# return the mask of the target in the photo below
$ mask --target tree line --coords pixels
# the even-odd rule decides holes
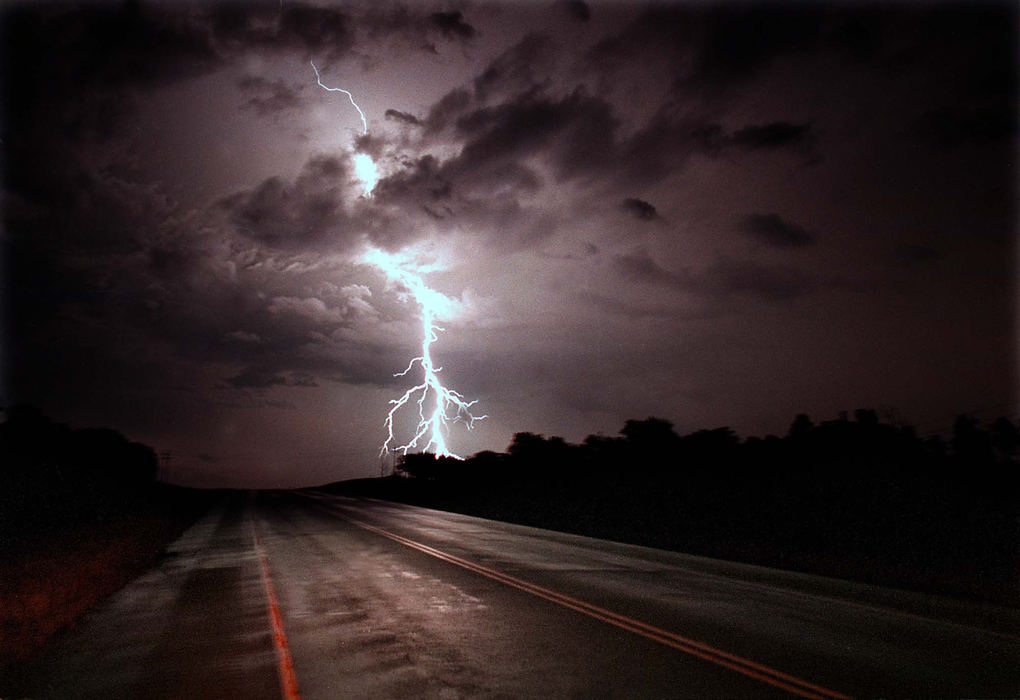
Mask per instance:
[[[653,417],[627,420],[618,436],[590,435],[577,445],[557,436],[549,437],[530,432],[516,432],[505,453],[481,452],[467,459],[437,458],[428,452],[403,455],[395,469],[401,475],[430,480],[509,480],[552,479],[568,474],[572,477],[625,479],[629,477],[669,476],[685,480],[708,477],[723,478],[729,472],[741,472],[742,477],[790,472],[803,476],[806,468],[815,479],[834,478],[841,469],[857,479],[879,470],[887,473],[925,471],[945,476],[954,470],[980,478],[996,471],[1015,469],[1020,451],[1020,426],[1004,416],[985,426],[966,414],[957,417],[949,440],[939,435],[920,437],[912,426],[883,424],[875,410],[858,408],[851,419],[846,415],[816,425],[807,414],[796,415],[786,436],[749,437],[743,440],[729,427],[700,430],[680,436],[668,420]]]
[[[505,453],[483,452],[463,461],[410,453],[399,462],[390,489],[404,500],[578,533],[873,582],[1005,601],[1020,592],[1020,511],[1020,424],[1004,417],[984,425],[970,416],[958,416],[950,436],[920,436],[912,426],[884,423],[875,410],[863,409],[818,424],[802,413],[794,418],[786,435],[742,438],[727,426],[679,435],[669,421],[659,418],[627,420],[617,436],[590,435],[578,444],[530,432],[516,432]]]
[[[42,528],[106,517],[152,489],[158,474],[158,461],[154,450],[146,445],[130,441],[117,431],[106,428],[73,429],[49,418],[32,405],[20,405],[6,409],[6,421],[0,424],[0,539],[16,540],[21,535]]]

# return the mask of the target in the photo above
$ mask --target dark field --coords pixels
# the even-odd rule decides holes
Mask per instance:
[[[0,553],[0,664],[30,657],[54,634],[71,624],[89,609],[153,565],[167,546],[183,532],[211,500],[210,495],[169,487],[159,487],[146,498],[102,519],[38,531],[6,546]]]

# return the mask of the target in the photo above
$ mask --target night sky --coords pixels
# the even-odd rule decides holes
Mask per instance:
[[[300,486],[377,473],[388,403],[416,381],[395,376],[421,348],[420,312],[404,291],[361,257],[373,247],[401,256],[451,302],[433,353],[445,381],[489,416],[470,431],[452,425],[449,446],[460,455],[505,448],[518,430],[579,440],[592,433],[616,434],[627,418],[662,417],[682,432],[727,425],[744,435],[783,434],[799,411],[822,421],[863,406],[926,432],[948,428],[957,413],[1016,417],[1017,4],[751,4],[515,3],[283,3],[8,4],[3,14],[3,406],[27,401],[74,427],[109,426],[171,455],[167,478],[194,485]],[[368,197],[353,168],[356,153],[372,157],[381,178]],[[366,116],[368,133],[347,97],[318,87],[312,60],[326,85],[349,90]]]

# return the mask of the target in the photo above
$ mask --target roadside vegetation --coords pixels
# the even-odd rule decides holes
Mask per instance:
[[[52,421],[30,406],[8,408],[6,421],[0,425],[0,666],[32,656],[56,632],[72,623],[91,607],[152,565],[164,550],[205,508],[211,495],[157,483],[157,458],[151,447],[131,442],[112,429],[73,429]]]
[[[1004,417],[986,426],[964,415],[957,419],[951,438],[920,438],[911,426],[883,424],[874,410],[857,410],[854,415],[816,424],[806,415],[797,415],[785,437],[741,438],[727,427],[678,435],[667,420],[627,420],[618,436],[591,435],[579,444],[531,433],[517,433],[505,453],[484,452],[463,461],[411,453],[400,461],[392,477],[342,482],[326,487],[332,491],[372,496],[557,530],[882,585],[1017,606],[1020,565],[1020,426]]]

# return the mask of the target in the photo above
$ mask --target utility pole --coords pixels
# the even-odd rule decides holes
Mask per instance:
[[[169,450],[165,450],[159,453],[157,463],[158,465],[157,480],[162,483],[169,472],[169,464],[173,456],[172,451]]]

